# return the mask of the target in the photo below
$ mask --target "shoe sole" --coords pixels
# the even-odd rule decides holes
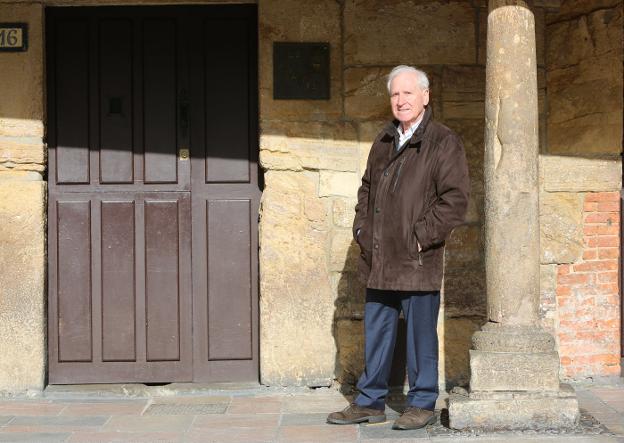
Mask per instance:
[[[327,423],[340,425],[357,424],[367,422],[372,424],[375,423],[381,423],[386,421],[386,415],[381,415],[379,416],[369,416],[351,420],[329,419],[328,418]]]
[[[428,421],[423,424],[424,425],[414,427],[402,425],[398,425],[394,424],[391,429],[398,430],[414,430],[423,428],[429,425],[434,424],[437,420],[436,416],[434,414]]]

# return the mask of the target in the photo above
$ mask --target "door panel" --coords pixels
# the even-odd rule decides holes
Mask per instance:
[[[89,128],[88,124],[89,86],[88,70],[89,62],[89,41],[88,24],[83,21],[60,21],[56,32],[56,47],[51,49],[57,54],[56,68],[61,72],[56,72],[54,76],[57,80],[55,86],[56,101],[55,106],[64,111],[54,113],[57,115],[55,128],[56,142],[54,151],[55,155],[50,160],[56,159],[55,175],[53,176],[57,183],[71,183],[84,184],[89,183]],[[49,71],[53,71],[53,67],[49,66]],[[54,107],[49,110],[54,112]]]
[[[132,90],[132,50],[133,28],[132,20],[102,20],[100,24],[99,35],[100,48],[99,52],[100,120],[100,153],[99,157],[100,173],[100,183],[104,184],[125,183],[133,183],[133,147],[132,124],[133,107]]]
[[[48,85],[49,207],[49,351],[50,383],[229,381],[258,380],[258,333],[257,212],[259,207],[257,125],[256,6],[189,6],[185,7],[98,7],[46,8]]]
[[[91,298],[89,297],[91,285],[91,243],[90,239],[91,223],[91,212],[90,201],[57,201],[58,233],[57,237],[58,253],[65,258],[59,262],[56,293],[58,308],[58,358],[60,362],[83,361],[88,362],[92,360],[91,321]]]
[[[146,20],[143,25],[143,62],[145,74],[144,81],[144,103],[145,115],[144,119],[145,149],[145,183],[175,183],[177,179],[176,150],[176,21],[168,20]]]
[[[101,228],[102,236],[101,240],[102,298],[102,361],[136,361],[136,286],[134,265],[136,256],[135,251],[135,202],[103,200],[101,204]]]
[[[250,200],[214,200],[207,202],[207,209],[208,285],[208,360],[253,359],[252,306],[251,241],[250,231],[251,205]]]

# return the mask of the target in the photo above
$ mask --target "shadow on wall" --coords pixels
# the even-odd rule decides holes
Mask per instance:
[[[480,251],[480,228],[463,225],[455,230],[447,242],[445,258],[445,273],[442,294],[442,301],[438,324],[438,333],[440,344],[439,378],[441,390],[449,390],[456,386],[467,386],[470,378],[469,363],[469,352],[472,334],[485,322],[486,309],[483,298],[477,295],[483,294],[484,272]],[[337,288],[332,332],[336,344],[335,373],[343,394],[350,399],[357,393],[356,385],[359,377],[364,368],[364,322],[365,284],[359,280],[357,269],[360,251],[356,242],[352,240]],[[408,383],[406,376],[406,325],[401,313],[399,323],[390,379],[390,393],[387,404],[393,409],[401,410],[405,402],[404,388]],[[471,246],[465,246],[473,242],[476,256],[470,254]],[[478,238],[467,238],[474,235]]]

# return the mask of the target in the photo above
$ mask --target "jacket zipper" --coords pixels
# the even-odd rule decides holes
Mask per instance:
[[[422,266],[423,265],[422,258],[422,251],[419,251],[418,254],[418,260],[419,266]]]
[[[402,167],[405,161],[405,158],[403,158],[400,162],[398,167],[397,170],[396,177],[393,185],[392,192],[393,192],[393,194],[396,189],[399,179]]]

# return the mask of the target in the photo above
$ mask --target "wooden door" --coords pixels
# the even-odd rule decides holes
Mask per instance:
[[[202,315],[194,304],[207,300],[200,309],[210,309],[207,293],[203,299],[193,288],[197,272],[257,266],[254,224],[246,224],[250,241],[247,256],[231,255],[232,250],[240,251],[238,233],[215,229],[208,223],[208,240],[196,231],[197,202],[205,198],[205,191],[191,189],[191,155],[202,155],[204,164],[211,165],[209,148],[204,147],[209,129],[193,127],[197,119],[204,119],[220,105],[218,99],[198,107],[196,95],[208,93],[191,90],[210,80],[191,85],[191,78],[210,76],[205,66],[200,68],[189,38],[209,16],[254,15],[252,8],[171,7],[47,8],[48,133],[49,161],[49,383],[134,382],[193,381],[193,360],[197,362],[202,340],[222,349],[238,346],[221,327],[208,328],[211,335],[197,335],[211,314]],[[255,371],[245,373],[248,380],[257,380],[257,319],[252,317],[247,328],[253,353],[227,352],[218,355],[219,361],[229,359],[255,365]],[[223,294],[218,306],[228,305],[233,321],[240,320],[240,297],[257,304],[257,286],[239,296],[239,287]],[[247,168],[256,172],[256,121],[250,123]],[[217,195],[223,202],[241,200],[238,188]],[[257,174],[250,173],[255,177],[255,194],[249,198],[249,220],[257,209]],[[255,103],[250,103],[248,119],[256,119]],[[206,248],[209,240],[211,252],[205,255],[194,250]],[[219,153],[227,158],[231,144]],[[250,95],[257,79],[250,77]],[[226,207],[225,216],[239,216]],[[257,317],[256,306],[246,312]],[[236,72],[240,67],[230,65],[226,68]],[[258,279],[252,270],[249,277]],[[211,379],[203,373],[201,380]],[[203,264],[191,260],[207,260]]]

